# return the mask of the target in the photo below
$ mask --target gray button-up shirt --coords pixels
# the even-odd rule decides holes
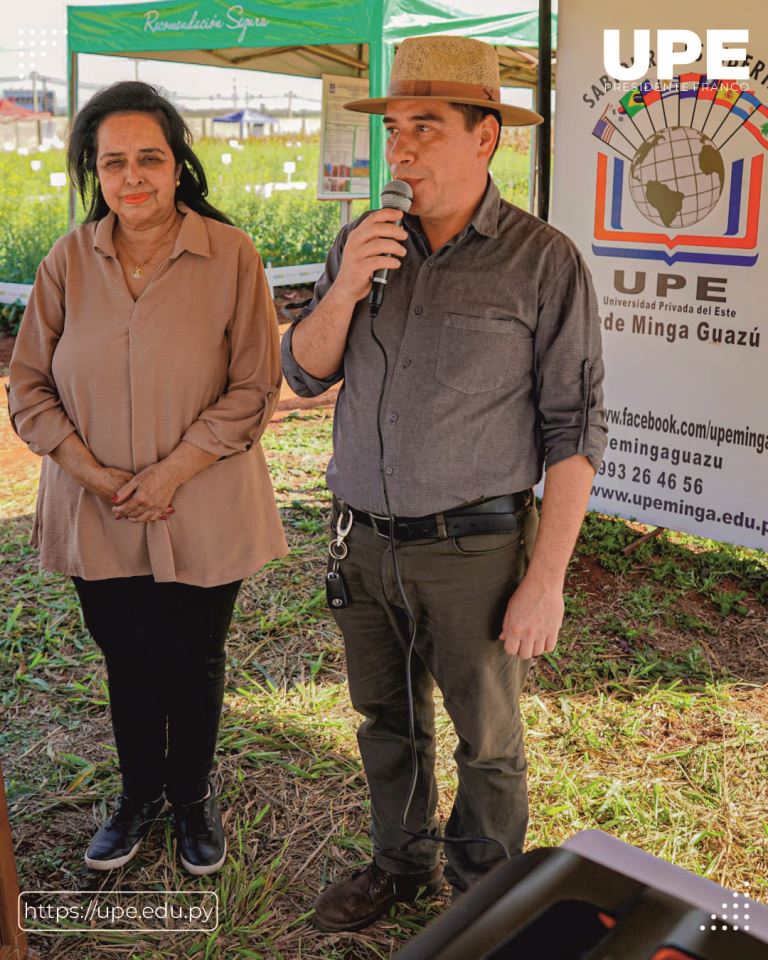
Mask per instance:
[[[431,252],[416,217],[405,216],[407,253],[400,269],[391,271],[374,329],[386,352],[386,361],[372,334],[367,298],[355,307],[341,367],[329,379],[317,379],[297,364],[290,346],[295,325],[315,308],[337,276],[347,235],[359,220],[341,229],[327,258],[324,273],[315,286],[313,300],[282,338],[283,373],[294,391],[301,396],[317,396],[343,378],[335,412],[333,436],[334,450],[327,472],[327,484],[337,496],[353,506],[381,515],[387,514],[383,485],[386,481],[391,511],[398,516],[420,516],[453,508],[478,499],[521,491],[539,482],[543,468],[578,453],[587,457],[597,471],[607,438],[602,395],[603,367],[597,305],[589,271],[573,242],[555,228],[503,200],[491,179],[485,194],[467,228],[437,251]],[[377,417],[383,441],[381,457]]]

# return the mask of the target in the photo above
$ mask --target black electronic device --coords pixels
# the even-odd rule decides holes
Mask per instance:
[[[599,831],[584,831],[560,847],[536,849],[500,864],[395,956],[395,960],[768,960],[768,908],[741,892],[734,892]]]
[[[346,585],[340,570],[329,570],[326,575],[326,596],[329,607],[339,609],[347,607],[349,603],[349,597],[346,589]]]

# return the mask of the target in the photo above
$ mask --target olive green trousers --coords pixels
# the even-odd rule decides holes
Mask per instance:
[[[450,838],[490,837],[502,843],[512,855],[522,850],[528,821],[527,768],[518,700],[531,662],[507,654],[498,638],[507,602],[525,573],[539,523],[535,506],[520,513],[520,529],[515,533],[481,534],[439,540],[395,541],[401,582],[418,626],[411,670],[419,773],[406,825],[413,832],[438,833],[434,686],[438,687],[458,741],[454,752],[458,785],[445,831]],[[405,874],[429,871],[440,861],[440,844],[413,837],[402,829],[401,817],[411,786],[413,766],[409,732],[409,704],[406,663],[411,631],[398,585],[389,541],[372,528],[355,521],[346,540],[349,552],[340,565],[350,600],[348,607],[332,611],[344,637],[351,702],[364,718],[358,729],[358,741],[371,798],[371,828],[375,862],[389,872]],[[505,857],[497,844],[476,842],[445,845],[446,877],[460,892]],[[335,532],[338,504],[335,498],[331,524]]]

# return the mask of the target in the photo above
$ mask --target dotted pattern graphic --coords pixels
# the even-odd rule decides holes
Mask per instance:
[[[710,931],[736,931],[741,930],[748,932],[750,928],[748,923],[750,906],[749,895],[746,893],[732,892],[732,903],[722,902],[723,913],[719,916],[713,912],[709,918],[714,922],[709,926]],[[699,929],[705,932],[707,926],[702,924]],[[729,910],[730,912],[730,923],[729,920]]]
[[[20,50],[18,66],[19,79],[25,79],[29,73],[45,66],[41,61],[48,57],[48,53],[58,46],[60,42],[59,31],[55,29],[32,29],[18,29],[18,46]]]

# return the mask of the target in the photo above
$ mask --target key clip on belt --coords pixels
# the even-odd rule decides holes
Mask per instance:
[[[336,528],[336,539],[331,540],[329,547],[329,553],[332,559],[336,561],[341,561],[347,556],[348,550],[345,540],[349,533],[353,524],[353,515],[351,509],[347,508],[348,516],[345,522],[343,507],[337,519]]]

